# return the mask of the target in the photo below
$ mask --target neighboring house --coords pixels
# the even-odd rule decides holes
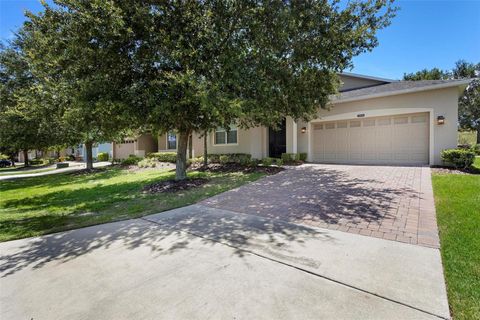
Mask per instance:
[[[208,153],[250,153],[253,158],[280,157],[282,153],[307,153],[309,162],[359,164],[422,164],[437,165],[441,164],[440,154],[442,150],[457,147],[458,98],[470,80],[397,81],[343,72],[340,76],[343,83],[339,94],[332,98],[328,110],[319,110],[318,117],[307,123],[300,121],[296,122],[291,118],[286,118],[277,132],[264,126],[245,130],[232,126],[228,132],[220,128],[208,135]],[[176,136],[172,133],[158,137],[158,149],[172,151],[176,150]],[[195,157],[203,154],[203,141],[198,134],[194,134],[193,147]]]
[[[95,159],[99,153],[105,152],[109,154],[109,158],[111,159],[113,155],[113,144],[109,142],[105,143],[94,144],[92,148],[92,157]],[[72,155],[76,158],[74,159],[81,161],[85,161],[86,157],[86,149],[84,145],[85,144],[80,144],[75,147],[67,148],[66,150],[66,154],[68,155]]]
[[[144,134],[133,139],[132,137],[126,138],[120,143],[112,142],[113,154],[113,159],[124,159],[132,155],[144,157],[150,153],[158,151],[157,140],[155,137],[150,134]]]

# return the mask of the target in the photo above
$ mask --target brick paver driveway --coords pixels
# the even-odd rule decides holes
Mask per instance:
[[[203,205],[303,224],[409,243],[433,247],[439,246],[431,181],[430,167],[327,165],[308,164],[303,166],[290,168],[278,174],[264,178],[256,182],[216,196],[203,201]]]

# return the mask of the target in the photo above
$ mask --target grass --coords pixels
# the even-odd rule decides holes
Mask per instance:
[[[474,131],[459,131],[458,134],[458,144],[465,145],[463,144],[475,145],[477,140],[476,141],[476,137],[477,133]]]
[[[441,244],[441,252],[444,267],[450,306],[454,319],[480,319],[480,185],[480,175],[436,174],[432,176]],[[480,171],[480,157],[476,157],[475,165]]]
[[[200,187],[175,193],[146,194],[141,191],[143,186],[155,182],[174,178],[174,172],[163,170],[149,170],[133,172],[115,167],[100,172],[80,175],[60,174],[38,177],[25,178],[14,180],[0,181],[0,241],[4,241],[34,236],[108,222],[138,217],[191,204],[203,199],[239,186],[262,177],[263,173],[207,173],[193,172],[189,173],[189,177],[203,177],[211,179],[208,183]]]

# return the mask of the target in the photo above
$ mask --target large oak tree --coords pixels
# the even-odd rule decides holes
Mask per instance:
[[[30,14],[31,21],[24,27],[34,38],[28,52],[37,73],[64,98],[66,119],[86,142],[108,138],[130,124],[164,132],[175,130],[178,134],[176,179],[186,179],[186,158],[188,138],[193,131],[203,132],[219,126],[227,128],[234,123],[243,128],[262,125],[275,126],[286,116],[307,120],[315,116],[320,108],[325,107],[331,94],[335,93],[339,84],[336,72],[349,68],[353,57],[375,47],[377,43],[376,32],[388,25],[395,11],[389,0],[350,1],[346,3],[335,0],[284,1],[279,0],[263,1],[245,0],[241,1],[207,0],[164,1],[106,0],[56,0],[56,5],[37,15]]]
[[[352,57],[377,46],[376,31],[387,26],[394,11],[389,1],[351,1],[344,8],[336,1],[154,1],[149,4],[150,10],[138,10],[144,14],[142,21],[146,22],[148,32],[138,34],[138,49],[135,53],[135,60],[139,66],[136,70],[139,84],[131,90],[138,99],[138,110],[142,110],[146,123],[162,131],[177,130],[179,138],[177,156],[176,179],[186,179],[186,153],[188,137],[192,131],[203,132],[216,126],[227,128],[233,123],[243,128],[262,125],[275,126],[286,116],[308,120],[317,114],[318,108],[325,107],[329,96],[336,92],[338,84],[336,72],[350,67]]]
[[[124,20],[130,17],[114,4],[122,1],[84,0],[55,1],[54,7],[44,4],[45,9],[37,14],[28,13],[29,20],[25,23],[21,32],[26,36],[24,50],[33,73],[40,81],[45,94],[51,96],[60,110],[62,124],[68,129],[64,138],[66,143],[71,144],[84,143],[86,148],[86,159],[87,169],[93,169],[92,147],[94,144],[118,139],[125,130],[133,126],[132,115],[128,99],[122,95],[123,89],[130,83],[131,77],[130,49],[136,45],[128,32],[130,27]]]
[[[23,38],[18,35],[13,42],[0,48],[0,147],[12,154],[21,150],[24,154],[25,166],[29,166],[28,150],[35,149],[45,149],[61,142],[62,136],[62,127],[59,123],[58,113],[54,105],[48,103],[49,98],[45,96],[40,84],[32,74],[26,58],[22,50]]]

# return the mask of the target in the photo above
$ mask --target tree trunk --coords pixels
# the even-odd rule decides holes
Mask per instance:
[[[89,170],[93,169],[93,151],[92,153],[93,142],[89,141],[85,143],[86,155],[86,169]]]
[[[24,167],[28,167],[29,166],[28,151],[29,150],[23,150],[24,162]]]
[[[179,181],[180,180],[185,180],[187,177],[186,173],[187,163],[187,156],[188,138],[190,134],[190,132],[178,132],[180,133],[176,136],[178,137],[177,146],[176,169],[176,176],[175,180]]]
[[[188,144],[188,158],[191,159],[193,158],[193,134],[190,134]]]
[[[207,141],[207,131],[205,131],[204,134],[204,147],[203,164],[205,168],[206,168],[208,164],[208,158]]]
[[[478,128],[477,129],[477,144],[480,144],[480,127]]]
[[[12,164],[13,167],[15,167],[15,154],[11,153],[13,154],[10,154],[10,160]]]

